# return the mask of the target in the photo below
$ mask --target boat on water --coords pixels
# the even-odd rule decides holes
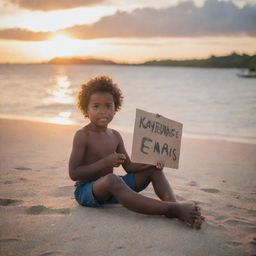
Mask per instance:
[[[253,68],[250,68],[246,70],[242,70],[238,75],[239,77],[246,78],[256,78],[256,67],[251,67]]]

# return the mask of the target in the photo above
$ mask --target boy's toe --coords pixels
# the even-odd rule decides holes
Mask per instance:
[[[202,221],[201,219],[196,219],[193,225],[193,228],[196,229],[201,229]]]
[[[197,205],[196,204],[195,209],[196,211],[200,212],[201,210],[201,208]]]
[[[205,218],[202,216],[197,216],[197,218],[196,216],[192,225],[191,225],[193,229],[201,229],[202,223],[204,222]]]

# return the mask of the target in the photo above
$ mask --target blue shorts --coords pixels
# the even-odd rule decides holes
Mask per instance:
[[[74,193],[75,197],[75,198],[79,204],[84,206],[91,207],[99,207],[105,204],[113,204],[118,203],[117,199],[113,196],[107,201],[105,202],[98,202],[93,193],[93,184],[97,181],[94,181],[90,182],[80,183],[77,187]],[[139,192],[145,189],[148,185],[148,183],[143,186],[140,190],[137,190],[135,186],[135,178],[134,173],[128,173],[128,174],[118,177],[122,178],[125,183],[133,190],[137,192]]]

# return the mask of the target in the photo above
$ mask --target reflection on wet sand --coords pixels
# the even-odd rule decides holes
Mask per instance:
[[[75,124],[75,122],[70,119],[71,113],[72,112],[59,112],[57,117],[52,118],[48,119],[48,122],[52,123],[63,124]]]

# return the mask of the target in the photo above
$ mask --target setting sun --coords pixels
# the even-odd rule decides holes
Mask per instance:
[[[76,51],[79,46],[79,40],[76,40],[69,37],[65,35],[56,35],[53,39],[48,41],[47,43],[48,43],[50,49],[48,50],[53,50],[54,52],[54,56],[59,57],[69,56],[74,55]]]
[[[57,57],[83,56],[93,55],[99,51],[105,48],[103,40],[82,40],[74,39],[66,35],[62,34],[58,34],[50,40],[39,42],[31,42],[24,44],[20,44],[21,49],[25,48],[30,50],[29,56],[30,58],[35,57],[42,60],[48,60]]]

